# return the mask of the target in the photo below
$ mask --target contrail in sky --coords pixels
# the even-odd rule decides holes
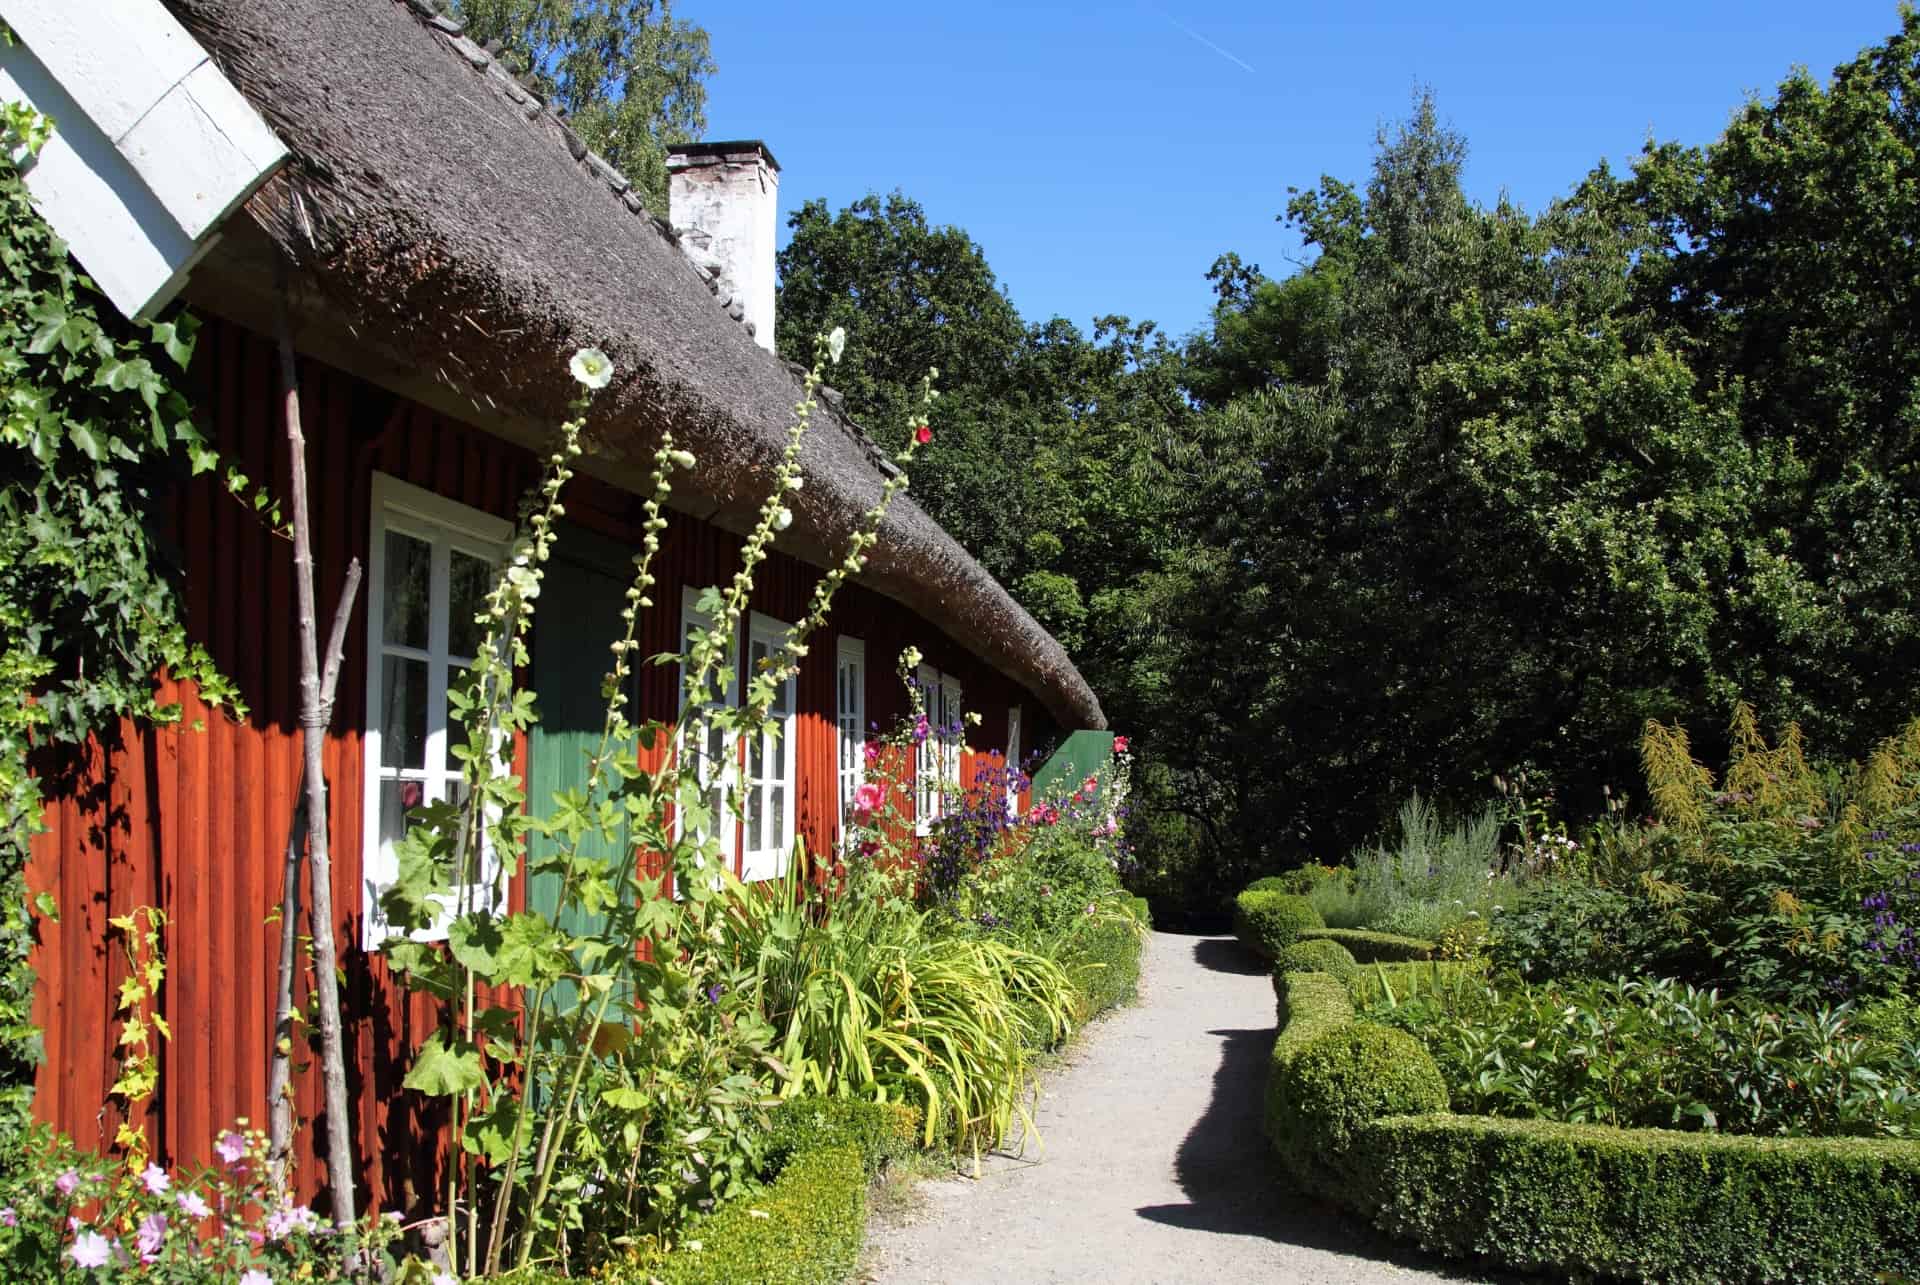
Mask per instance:
[[[1251,74],[1258,74],[1256,69],[1244,60],[1199,33],[1163,10],[1155,8],[1154,11],[1188,36]]]

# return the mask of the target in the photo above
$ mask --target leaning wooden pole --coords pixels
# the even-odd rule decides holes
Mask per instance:
[[[287,1191],[294,1123],[291,1084],[294,981],[298,966],[296,945],[300,894],[301,857],[306,845],[307,806],[303,796],[296,804],[289,828],[284,860],[278,983],[273,1044],[268,1076],[269,1120],[268,1178],[271,1189],[279,1194]],[[344,640],[362,574],[358,558],[350,561],[334,615],[321,678],[322,724],[329,725],[344,648]]]
[[[314,585],[304,437],[301,425],[297,363],[292,341],[284,276],[276,288],[277,323],[286,434],[289,446],[301,665],[301,716],[305,807],[307,821],[315,984],[318,992],[328,1149],[327,1170],[335,1227],[347,1232],[355,1222],[354,1173],[350,1142],[352,1128],[347,1099],[343,1038],[338,991],[338,955],[334,932],[328,814],[322,752],[329,711],[323,698]]]

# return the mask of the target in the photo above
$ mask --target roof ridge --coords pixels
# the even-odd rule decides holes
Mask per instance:
[[[465,20],[451,14],[445,0],[400,0],[420,24],[439,36],[442,43],[505,96],[529,122],[545,117],[555,125],[571,158],[600,182],[635,216],[647,219],[681,251],[681,258],[697,272],[724,313],[742,326],[750,337],[756,335],[756,324],[746,317],[744,300],[731,294],[722,297],[716,271],[695,261],[671,222],[650,209],[630,179],[617,167],[589,147],[567,122],[565,109],[550,100],[543,99],[533,85],[531,72],[516,76],[499,57],[502,48],[496,40],[483,46],[467,36]]]

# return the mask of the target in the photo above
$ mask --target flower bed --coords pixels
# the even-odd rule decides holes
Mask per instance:
[[[1425,1046],[1401,1033],[1398,1042],[1364,1032],[1384,1029],[1358,1019],[1346,988],[1328,974],[1294,973],[1280,979],[1281,1011],[1267,1094],[1267,1128],[1294,1180],[1357,1211],[1385,1230],[1434,1251],[1558,1274],[1590,1273],[1660,1281],[1875,1281],[1884,1273],[1920,1274],[1920,1145],[1906,1140],[1748,1137],[1457,1115],[1421,1103],[1441,1078]]]

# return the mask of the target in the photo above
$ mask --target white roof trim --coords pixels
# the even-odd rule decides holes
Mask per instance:
[[[112,302],[129,317],[149,317],[170,300],[212,242],[220,223],[288,158],[285,147],[186,30],[155,0],[0,0],[0,15],[18,37],[18,44],[0,46],[0,98],[26,102],[54,121],[55,135],[26,172],[26,184],[41,212]]]

